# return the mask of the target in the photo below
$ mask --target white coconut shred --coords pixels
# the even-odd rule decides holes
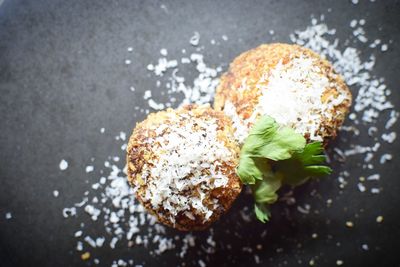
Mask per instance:
[[[322,141],[322,138],[316,133],[320,127],[321,117],[329,116],[328,105],[322,103],[321,98],[329,84],[328,78],[322,74],[318,66],[314,64],[314,60],[310,58],[301,57],[292,59],[288,64],[284,65],[280,62],[271,71],[268,77],[268,85],[261,87],[262,93],[255,111],[256,112],[263,115],[268,115],[275,119],[279,124],[293,128],[297,132],[303,135],[310,133],[310,140]]]
[[[174,222],[174,217],[183,212],[189,219],[195,219],[190,210],[194,210],[195,215],[202,214],[206,222],[214,212],[202,203],[206,197],[210,197],[211,190],[216,188],[225,187],[228,182],[228,178],[219,170],[219,166],[225,161],[233,160],[233,155],[225,146],[222,142],[218,141],[217,132],[218,125],[215,118],[208,118],[204,120],[199,118],[192,118],[184,114],[173,114],[169,115],[169,125],[163,124],[157,128],[157,132],[162,132],[168,128],[168,133],[159,135],[155,138],[147,141],[152,144],[152,149],[155,154],[155,160],[152,167],[146,164],[142,172],[142,177],[146,182],[145,200],[150,202],[154,209],[162,207],[172,215],[170,219]],[[192,192],[188,195],[183,195],[181,191]],[[219,206],[218,202],[214,202],[214,209]]]

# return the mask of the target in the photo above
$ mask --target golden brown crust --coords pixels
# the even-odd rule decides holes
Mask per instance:
[[[238,159],[239,147],[233,137],[233,131],[230,119],[221,112],[216,111],[207,106],[188,105],[176,110],[171,109],[151,114],[142,122],[137,124],[129,140],[127,152],[128,179],[131,185],[137,188],[136,195],[138,199],[148,211],[156,216],[160,222],[182,231],[201,230],[206,228],[228,210],[241,191],[242,185],[235,171],[238,163]],[[143,167],[147,165],[151,165],[157,160],[157,156],[149,140],[165,133],[156,133],[156,129],[162,124],[175,124],[169,118],[180,114],[185,114],[197,118],[215,118],[217,125],[217,134],[219,141],[223,143],[233,154],[231,161],[222,163],[222,165],[217,167],[220,170],[229,178],[228,183],[225,187],[213,189],[203,202],[207,207],[212,208],[213,200],[217,199],[220,206],[214,210],[210,218],[205,221],[203,217],[193,212],[195,220],[189,218],[181,213],[174,217],[175,222],[171,221],[169,212],[162,208],[155,210],[151,203],[145,198],[146,184],[141,177]]]
[[[331,119],[322,121],[318,134],[324,139],[325,143],[330,139],[336,136],[336,131],[342,124],[351,105],[352,99],[350,91],[341,76],[337,74],[330,63],[311,50],[297,45],[293,45],[278,43],[272,44],[263,44],[258,47],[243,53],[234,59],[226,73],[222,75],[219,86],[217,87],[214,105],[215,110],[223,110],[226,101],[228,100],[234,105],[239,116],[244,120],[248,119],[252,114],[255,108],[258,103],[258,99],[261,94],[261,90],[257,88],[263,75],[273,69],[280,61],[285,64],[294,58],[302,56],[313,58],[323,74],[329,79],[330,87],[327,89],[322,97],[322,102],[326,101],[331,95],[336,96],[340,94],[346,95],[346,99],[340,105],[336,106]],[[246,82],[247,90],[243,91],[238,90],[242,84],[244,78]],[[265,86],[269,80],[265,79]]]

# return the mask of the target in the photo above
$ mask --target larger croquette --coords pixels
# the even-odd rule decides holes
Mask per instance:
[[[222,110],[231,117],[236,131],[235,136],[239,142],[243,142],[255,120],[262,115],[268,115],[272,117],[281,125],[292,127],[295,131],[304,135],[308,141],[322,141],[326,144],[331,138],[335,137],[338,129],[342,124],[351,104],[352,99],[351,94],[342,77],[335,72],[331,64],[309,49],[300,46],[276,43],[263,45],[239,55],[230,65],[229,69],[222,77],[216,93],[214,106],[216,110]]]

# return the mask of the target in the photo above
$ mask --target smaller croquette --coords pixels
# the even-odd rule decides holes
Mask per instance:
[[[251,127],[260,115],[268,115],[272,117],[281,125],[291,127],[297,132],[305,136],[308,141],[322,141],[326,144],[331,139],[336,136],[336,132],[343,122],[352,102],[352,96],[342,77],[336,73],[331,64],[320,56],[309,49],[296,45],[276,43],[262,45],[239,55],[230,65],[229,70],[222,76],[216,94],[214,106],[216,110],[223,110],[228,116],[232,118],[237,140],[242,143]]]
[[[177,229],[185,231],[205,229],[227,211],[241,191],[242,185],[235,171],[238,163],[239,147],[234,137],[231,120],[221,112],[215,111],[208,105],[201,106],[189,105],[175,110],[170,109],[149,115],[146,120],[137,124],[129,140],[127,151],[128,179],[131,185],[135,188],[137,197],[147,210],[156,216],[160,222]]]

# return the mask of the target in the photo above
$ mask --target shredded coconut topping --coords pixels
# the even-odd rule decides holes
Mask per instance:
[[[293,128],[297,132],[303,135],[309,134],[310,140],[318,141],[322,141],[322,137],[317,133],[321,128],[321,122],[331,119],[334,113],[335,107],[339,105],[348,98],[346,93],[341,94],[336,98],[330,97],[326,102],[322,102],[322,97],[324,93],[330,86],[330,82],[327,76],[320,69],[312,58],[302,56],[298,58],[294,58],[284,65],[281,60],[270,72],[264,74],[256,86],[261,90],[261,95],[258,100],[258,104],[249,119],[243,120],[238,114],[234,105],[229,100],[225,102],[224,111],[232,120],[235,131],[235,136],[241,144],[248,134],[249,128],[255,121],[259,115],[268,115],[272,117],[281,125]],[[244,78],[238,90],[246,90],[246,81]]]
[[[255,112],[268,115],[274,118],[278,123],[292,128],[298,133],[303,134],[310,133],[310,139],[315,140],[322,141],[322,137],[316,134],[320,126],[321,116],[330,117],[330,113],[328,112],[329,106],[321,102],[322,95],[329,84],[328,78],[322,74],[320,68],[315,65],[315,60],[304,57],[292,59],[289,63],[285,65],[281,62],[270,72],[267,85],[262,87],[262,94]]]
[[[224,109],[224,113],[229,117],[230,117],[232,121],[232,125],[235,130],[234,132],[234,136],[239,143],[243,143],[245,138],[248,136],[249,129],[248,124],[249,123],[254,120],[253,117],[250,118],[246,120],[243,120],[238,114],[234,105],[231,101],[227,100],[225,103]]]
[[[219,205],[215,200],[211,206],[205,205],[204,200],[208,198],[211,190],[216,188],[225,187],[228,182],[228,178],[220,170],[223,161],[228,161],[232,159],[232,153],[223,143],[218,141],[217,132],[217,124],[215,118],[201,119],[191,117],[185,114],[178,114],[180,115],[170,117],[172,123],[164,124],[157,128],[158,133],[167,132],[157,136],[154,140],[150,138],[147,142],[151,143],[153,151],[157,155],[152,167],[147,164],[142,172],[142,177],[146,182],[147,186],[145,197],[155,209],[162,208],[169,211],[172,216],[176,216],[182,211],[189,219],[195,219],[192,213],[202,214],[207,221],[213,213],[213,209]]]

